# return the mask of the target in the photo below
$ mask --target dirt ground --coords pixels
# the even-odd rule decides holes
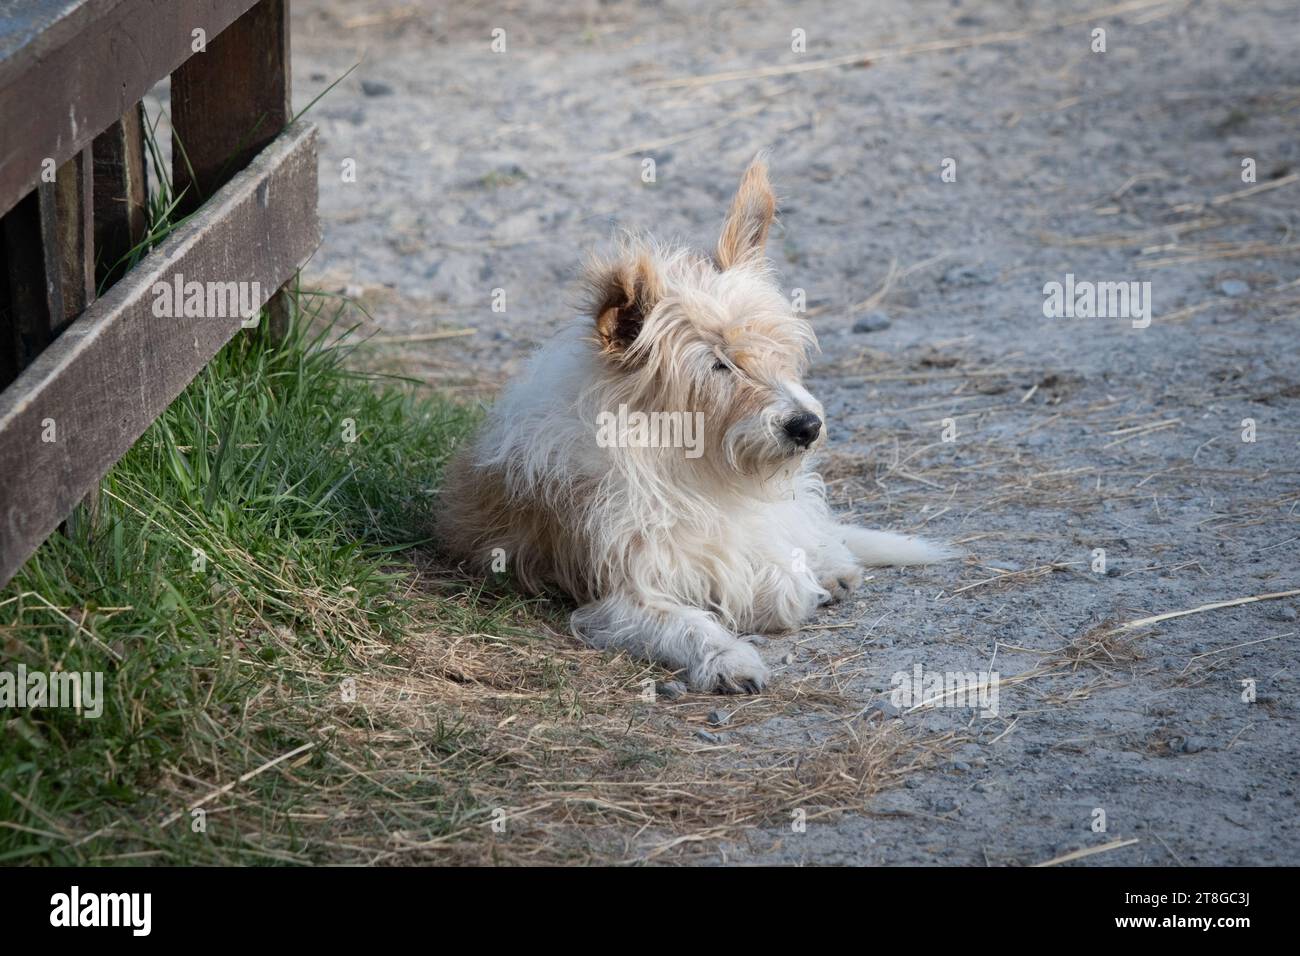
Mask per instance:
[[[822,466],[837,505],[863,523],[959,542],[966,559],[930,569],[876,572],[858,593],[798,634],[772,638],[763,649],[779,683],[831,687],[854,705],[846,715],[795,705],[748,722],[746,699],[725,699],[704,755],[721,766],[814,747],[887,724],[948,739],[942,758],[849,813],[757,825],[700,851],[712,862],[1001,865],[1045,862],[1082,850],[1084,865],[1299,864],[1300,662],[1296,596],[1260,600],[1121,629],[1125,621],[1300,588],[1299,210],[1300,10],[1292,1],[1087,3],[966,0],[783,3],[488,3],[302,1],[294,5],[295,102],[300,108],[358,61],[361,65],[310,112],[321,129],[321,207],[325,236],[306,281],[360,297],[406,368],[465,397],[489,396],[533,346],[572,317],[580,258],[623,224],[710,245],[741,169],[759,148],[769,148],[782,216],[769,248],[787,289],[802,288],[823,348],[809,383],[828,410],[831,444]],[[1070,274],[1080,281],[1150,282],[1153,319],[1044,317],[1044,286]],[[893,676],[923,672],[999,672],[997,716],[963,706],[895,707]],[[490,309],[496,288],[506,290],[506,313]],[[1105,28],[1105,53],[1092,50],[1094,27]],[[506,52],[490,50],[495,28],[505,30]],[[791,51],[793,30],[804,30],[807,52]],[[643,160],[654,159],[655,183],[642,182]]]

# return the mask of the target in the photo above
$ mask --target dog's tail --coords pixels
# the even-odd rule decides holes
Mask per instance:
[[[845,544],[861,563],[868,566],[893,565],[917,565],[934,563],[959,556],[960,552],[948,545],[888,532],[870,530],[849,526],[842,526],[841,530]]]

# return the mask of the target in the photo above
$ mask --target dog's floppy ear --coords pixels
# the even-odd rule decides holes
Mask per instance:
[[[649,255],[643,252],[621,256],[617,261],[591,266],[587,280],[592,296],[597,335],[602,350],[609,354],[621,356],[633,345],[641,331],[645,319],[652,311],[661,294],[657,273]]]
[[[763,254],[769,230],[776,213],[776,199],[769,181],[767,167],[763,154],[759,154],[751,163],[742,178],[738,191],[731,204],[718,242],[716,258],[721,269],[725,270],[749,257]]]

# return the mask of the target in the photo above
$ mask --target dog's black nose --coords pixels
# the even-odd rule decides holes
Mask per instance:
[[[794,442],[802,447],[809,447],[818,437],[822,423],[818,415],[808,412],[797,414],[783,425],[785,432]]]

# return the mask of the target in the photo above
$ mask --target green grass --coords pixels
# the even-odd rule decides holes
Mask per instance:
[[[309,741],[316,709],[301,702],[318,697],[358,664],[402,637],[411,609],[401,590],[409,549],[427,539],[433,494],[450,451],[472,425],[471,411],[420,394],[406,382],[353,372],[348,363],[353,338],[320,314],[314,321],[297,321],[286,343],[272,345],[264,329],[238,334],[103,479],[96,516],[84,507],[40,548],[0,595],[0,670],[104,672],[105,707],[98,720],[51,708],[6,711],[0,718],[0,862],[91,862],[137,851],[174,862],[247,860],[248,850],[237,838],[192,840],[188,818],[163,831],[158,822],[178,806],[158,798],[159,781],[200,791]],[[284,778],[271,773],[248,784],[269,801],[286,799]],[[451,729],[429,746],[443,751],[457,739]],[[300,297],[317,314],[331,301]]]

